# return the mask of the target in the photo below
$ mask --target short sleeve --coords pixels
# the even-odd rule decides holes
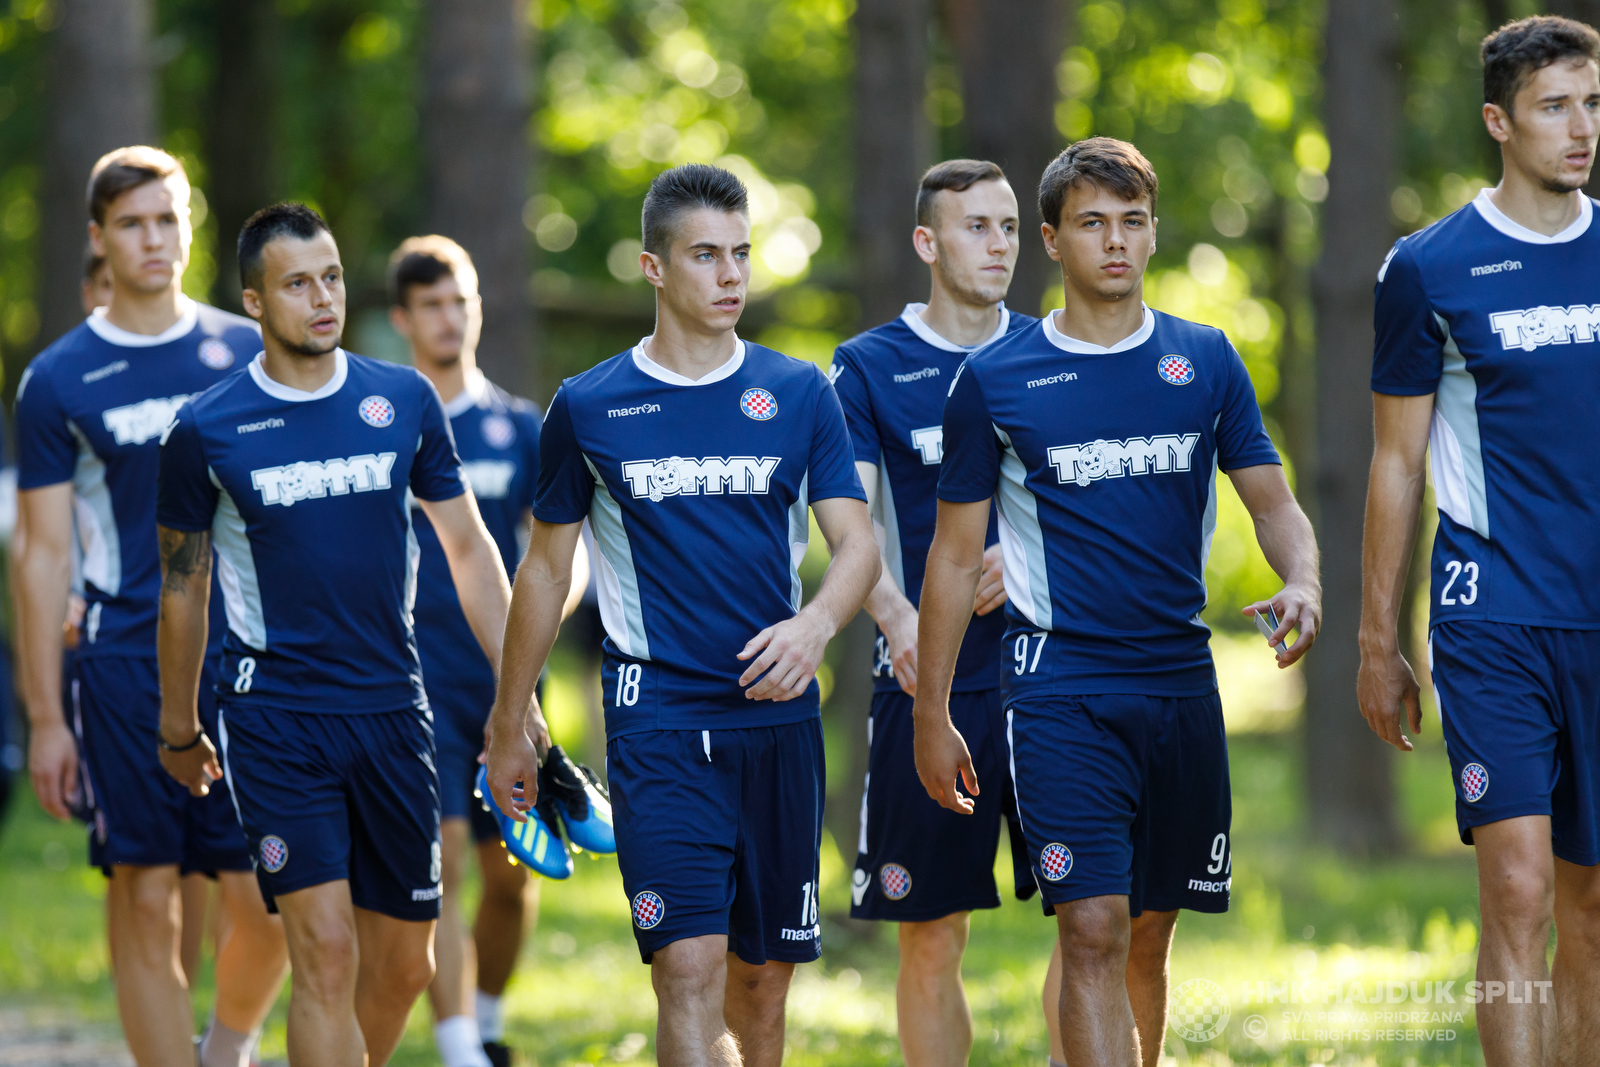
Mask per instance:
[[[192,532],[211,529],[219,495],[218,487],[212,480],[192,404],[185,403],[179,410],[173,422],[164,432],[160,447],[157,498],[157,523],[169,529]]]
[[[839,397],[825,381],[819,379],[808,467],[807,493],[811,501],[840,497],[849,497],[865,502],[866,497],[854,465],[857,454],[851,443]]]
[[[417,499],[432,502],[453,499],[467,491],[460,471],[461,463],[456,451],[452,433],[436,390],[423,378],[423,388],[418,390],[422,413],[418,448],[412,464],[409,485]]]
[[[536,406],[529,402],[520,406],[514,413],[518,428],[518,446],[522,449],[525,468],[532,475],[519,480],[514,506],[518,515],[532,508],[537,493],[542,421]]]
[[[841,407],[856,461],[878,465],[881,454],[881,443],[866,380],[859,359],[842,346],[836,350],[832,367],[828,375]]]
[[[38,372],[37,363],[25,371],[19,387],[16,403],[18,458],[18,490],[28,490],[70,481],[76,470],[78,447],[71,431],[67,414],[61,404],[50,375]]]
[[[1001,455],[994,425],[978,382],[965,362],[958,370],[946,401],[943,418],[943,456],[936,498],[951,503],[970,503],[992,498],[997,488]]]
[[[1379,273],[1375,291],[1374,312],[1375,339],[1371,385],[1374,392],[1387,395],[1420,396],[1436,392],[1442,375],[1444,340],[1422,282],[1421,272],[1407,240],[1402,238],[1391,252]]]
[[[1281,458],[1265,430],[1253,385],[1241,357],[1226,339],[1222,339],[1225,382],[1219,398],[1216,427],[1217,464],[1221,470],[1230,471],[1265,464],[1281,464]]]
[[[577,441],[566,397],[566,388],[562,387],[552,400],[540,433],[538,489],[532,513],[541,522],[564,525],[580,522],[588,515],[594,492],[594,480]]]

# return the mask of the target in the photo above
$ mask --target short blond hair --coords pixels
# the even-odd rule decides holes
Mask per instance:
[[[181,178],[186,188],[189,184],[186,172],[181,162],[166,151],[146,145],[136,145],[116,149],[103,155],[92,168],[86,191],[87,208],[90,216],[97,224],[104,225],[106,212],[111,203],[126,192],[150,182],[163,180],[175,174]]]
[[[387,274],[388,290],[392,303],[404,308],[410,289],[414,286],[428,286],[448,275],[456,278],[463,288],[469,287],[476,293],[478,286],[478,277],[470,255],[455,241],[443,235],[424,235],[406,238],[389,257]]]

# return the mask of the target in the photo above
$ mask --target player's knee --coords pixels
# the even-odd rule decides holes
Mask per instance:
[[[1058,910],[1063,968],[1067,972],[1110,965],[1123,966],[1129,957],[1130,927],[1125,905],[1106,904],[1100,899],[1076,902]]]
[[[139,942],[169,944],[177,930],[175,881],[154,870],[119,870],[116,875],[117,883],[116,890],[121,897],[130,922],[124,925]]]
[[[492,861],[483,863],[482,894],[483,900],[505,908],[526,907],[534,891],[534,884],[523,865],[514,866],[504,861],[503,854]]]
[[[1480,886],[1481,902],[1485,927],[1494,926],[1504,930],[1531,930],[1536,928],[1547,931],[1539,937],[1547,936],[1548,926],[1553,916],[1554,898],[1554,884],[1552,875],[1538,869],[1522,866],[1501,871],[1495,876],[1482,879]]]
[[[303,985],[314,995],[337,995],[337,991],[346,989],[354,983],[358,968],[359,954],[354,928],[336,918],[326,918],[306,923],[292,933],[296,987]]]
[[[708,944],[712,938],[693,938],[671,943],[654,953],[652,961],[652,982],[659,997],[665,999],[700,999],[710,996],[720,997],[725,980],[725,952],[720,946]]]
[[[942,973],[959,968],[968,938],[964,913],[957,923],[955,915],[931,922],[901,923],[899,940],[901,967],[917,973]]]
[[[737,965],[730,969],[729,985],[736,987],[740,996],[748,1003],[769,1013],[779,1013],[783,1011],[794,970],[794,964],[772,962],[760,967]]]
[[[409,1003],[422,993],[432,981],[436,970],[434,957],[427,943],[423,942],[402,952],[393,955],[390,966],[385,968],[389,984],[399,997]]]

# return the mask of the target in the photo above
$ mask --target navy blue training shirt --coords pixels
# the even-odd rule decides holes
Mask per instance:
[[[1600,467],[1571,431],[1594,422],[1600,407],[1600,232],[1593,224],[1595,202],[1584,196],[1579,219],[1556,236],[1539,235],[1503,215],[1484,190],[1473,203],[1395,245],[1378,276],[1375,306],[1376,339],[1371,387],[1377,394],[1435,397],[1429,449],[1439,522],[1431,558],[1431,620],[1470,619],[1548,627],[1600,629]]]
[[[428,707],[411,624],[418,551],[406,493],[429,502],[451,499],[465,492],[447,421],[433,385],[416,370],[337,351],[333,377],[315,393],[292,389],[268,378],[259,355],[248,368],[181,407],[161,446],[158,522],[176,531],[212,530],[229,624],[218,688],[229,701],[291,711],[340,714],[375,713]]]
[[[110,324],[102,308],[35,357],[20,380],[16,404],[19,490],[30,490],[68,482],[73,485],[75,520],[81,550],[83,591],[88,606],[76,655],[154,657],[161,577],[155,515],[160,436],[183,402],[237,372],[262,345],[254,322],[188,301],[178,322],[158,336],[136,335]],[[214,629],[222,616],[213,613]]]
[[[808,545],[810,502],[835,497],[864,499],[838,398],[818,367],[741,340],[732,359],[696,382],[649,360],[641,344],[565,381],[551,403],[541,436],[539,490],[533,514],[543,522],[567,524],[589,519],[598,551],[594,560],[607,652],[603,678],[608,737],[659,729],[728,729],[787,724],[819,716],[819,697],[815,680],[803,695],[786,702],[746,700],[738,680],[748,663],[735,657],[759,631],[793,616],[802,605],[798,567]]]
[[[1061,335],[1050,317],[970,355],[954,382],[944,413],[945,457],[938,490],[940,500],[967,504],[997,495],[1009,623],[1003,675],[1007,694],[1035,691],[1077,695],[1119,693],[1176,696],[1208,695],[1217,687],[1202,612],[1206,602],[1204,569],[1216,515],[1215,472],[1281,462],[1265,431],[1244,364],[1221,331],[1147,309],[1141,329],[1108,349]]]
[[[878,466],[878,488],[874,517],[890,576],[912,605],[919,607],[923,577],[935,527],[937,486],[943,451],[943,409],[952,379],[965,357],[982,346],[959,346],[938,334],[919,317],[926,304],[912,303],[895,320],[850,339],[837,349],[830,375],[844,411],[857,460]],[[1000,685],[1001,649],[1006,626],[1003,611],[971,618],[960,651],[951,690],[961,692],[995,689]],[[879,630],[876,638],[873,671],[875,692],[898,691],[886,640]],[[1037,318],[1009,311],[1001,304],[999,326],[983,345],[1038,322]],[[999,532],[992,512],[986,544],[995,544]]]
[[[461,393],[444,405],[466,481],[472,487],[482,519],[500,552],[508,575],[514,575],[522,550],[520,534],[536,492],[541,421],[537,407],[502,390],[474,370]],[[495,682],[492,668],[463,613],[444,551],[426,515],[418,508],[411,513],[421,554],[414,617],[420,654],[431,695],[436,698],[445,687],[492,695]],[[477,710],[487,714],[488,704]]]

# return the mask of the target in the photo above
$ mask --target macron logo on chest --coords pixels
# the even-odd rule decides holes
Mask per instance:
[[[1579,304],[1568,307],[1542,306],[1530,309],[1496,312],[1489,314],[1490,325],[1501,337],[1503,348],[1530,351],[1547,344],[1592,343],[1600,331],[1600,304],[1591,306]]]
[[[394,451],[318,461],[303,461],[276,467],[261,468],[251,471],[252,486],[261,492],[263,503],[267,505],[279,504],[288,507],[301,500],[345,495],[351,492],[366,492],[391,489],[390,473],[397,457]]]
[[[621,470],[635,499],[644,498],[657,502],[667,496],[719,495],[725,492],[735,494],[768,494],[772,475],[779,465],[781,457],[719,457],[693,458],[672,457],[658,460],[624,461]]]
[[[1148,438],[1135,437],[1122,441],[1097,440],[1090,443],[1052,447],[1048,451],[1048,461],[1055,467],[1060,484],[1074,483],[1082,487],[1100,479],[1153,473],[1184,472],[1191,470],[1191,454],[1199,439],[1200,434],[1159,435]]]
[[[152,398],[132,404],[106,410],[102,415],[104,426],[118,445],[140,445],[161,436],[166,427],[171,424],[179,408],[191,398],[190,393],[166,398]]]

